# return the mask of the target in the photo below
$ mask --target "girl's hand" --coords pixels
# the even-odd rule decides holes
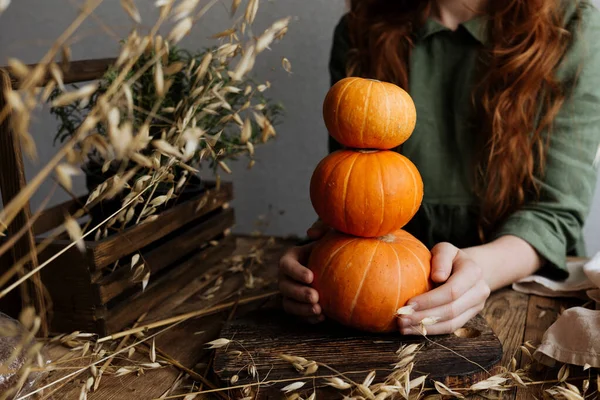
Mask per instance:
[[[319,219],[318,220],[314,222],[312,226],[307,230],[307,235],[309,239],[315,241],[319,239],[325,235],[325,234],[331,230],[331,228],[324,223]]]
[[[437,318],[437,322],[432,325],[426,326],[427,333],[435,335],[452,333],[461,327],[482,310],[490,293],[490,288],[484,279],[481,267],[464,251],[448,243],[440,243],[432,249],[432,261],[431,280],[436,283],[443,283],[442,285],[426,293],[415,297],[408,302],[416,311],[411,315],[403,315],[397,320],[401,333],[406,335],[421,334],[420,321],[428,317]]]
[[[279,268],[279,289],[283,297],[283,306],[285,311],[291,314],[299,316],[312,323],[322,322],[324,319],[320,305],[318,304],[319,298],[317,291],[309,286],[312,282],[314,277],[312,272],[305,266],[307,263],[314,244],[291,248],[281,257]],[[326,234],[329,228],[320,221],[316,221],[313,225],[307,232],[308,237],[312,240],[317,240],[321,237]]]

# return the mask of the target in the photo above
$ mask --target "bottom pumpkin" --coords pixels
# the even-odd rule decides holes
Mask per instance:
[[[308,266],[314,273],[313,286],[319,294],[319,302],[326,316],[344,325],[368,332],[389,332],[397,330],[396,311],[405,305],[410,299],[431,289],[430,272],[431,255],[426,246],[406,231],[398,230],[388,235],[377,238],[369,238],[355,237],[334,231],[330,232],[316,243],[311,253]]]

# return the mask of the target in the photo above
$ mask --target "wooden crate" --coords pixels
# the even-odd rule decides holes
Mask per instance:
[[[203,260],[218,253],[226,254],[232,250],[232,244],[217,244],[208,242],[224,239],[234,222],[234,211],[228,206],[233,196],[231,183],[222,183],[218,189],[214,183],[208,183],[205,191],[164,211],[153,221],[131,227],[98,241],[85,241],[85,253],[80,252],[76,247],[72,247],[42,270],[42,281],[48,290],[52,299],[52,315],[50,321],[50,331],[58,334],[77,330],[107,335],[129,326],[141,315],[165,300],[185,284],[202,273],[206,268]],[[78,208],[77,201],[71,201],[47,210],[34,226],[34,232],[38,235],[62,223],[65,211],[74,211]],[[151,273],[149,284],[143,292],[141,282],[133,282],[134,269],[130,268],[133,254],[139,254]],[[47,260],[71,242],[67,239],[54,241],[40,256],[40,262]],[[41,236],[35,236],[37,242],[44,240]]]

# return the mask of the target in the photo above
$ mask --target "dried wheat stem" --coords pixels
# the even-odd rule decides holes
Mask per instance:
[[[0,247],[0,258],[7,251],[11,249],[14,244],[25,234],[29,231],[40,216],[47,205],[49,201],[53,195],[56,189],[57,185],[53,185],[48,194],[44,199],[34,214],[29,218],[27,222],[19,231],[14,234],[11,234],[7,241],[3,243]],[[3,274],[0,278],[0,287],[4,286],[10,277],[6,277]]]
[[[201,382],[206,385],[212,389],[216,389],[217,386],[203,376],[188,368],[183,365],[178,361],[165,352],[156,347],[155,350],[161,357],[175,367],[186,373],[191,377],[196,380]],[[218,396],[226,400],[228,398],[221,393],[217,393]],[[143,344],[147,347],[149,347],[148,343]]]
[[[162,115],[157,114],[156,111],[146,110],[143,108],[134,104],[133,109],[137,111],[145,114],[150,118],[162,121],[170,125],[173,125],[177,123],[167,118]]]
[[[68,151],[72,148],[77,141],[81,132],[80,128],[73,136],[51,159],[34,178],[30,180],[28,184],[0,211],[0,226],[8,226],[14,219],[31,198],[39,187],[66,155]]]
[[[95,392],[98,388],[102,375],[105,371],[110,365],[115,357],[116,353],[114,353],[113,356],[106,360],[99,370],[98,375],[94,383],[93,389]],[[118,345],[115,352],[119,352],[130,338],[130,336],[125,336]],[[136,321],[132,327],[136,327],[146,317],[147,313],[143,313]]]
[[[100,18],[92,12],[89,16],[107,35],[112,37],[118,42],[122,39],[120,35]],[[73,3],[73,1],[70,2]],[[73,43],[73,41],[70,42]]]
[[[343,377],[355,386],[358,386],[358,383],[353,380],[343,373],[326,364],[325,364],[318,362],[317,361],[317,365],[318,365],[333,372],[339,376]]]
[[[213,7],[218,1],[219,0],[212,0],[204,6],[195,16],[194,18],[194,22],[197,22],[205,13],[209,11],[209,9]]]
[[[155,65],[157,61],[161,60],[162,57],[165,53],[167,49],[163,48],[155,54],[156,55],[152,58],[136,71],[136,73],[126,82],[131,85],[135,82],[150,68]],[[135,61],[128,64],[128,68],[126,68],[122,71],[130,72],[129,71],[133,66],[139,57],[139,56],[134,58]],[[126,74],[121,74],[124,76],[118,75],[122,80],[115,80],[114,84],[120,85],[126,77]],[[107,91],[107,94],[112,94],[112,91]]]
[[[29,261],[31,257],[31,252],[25,255],[14,264],[5,272],[0,277],[1,286],[7,283],[13,276],[17,274],[20,269]],[[35,250],[38,254],[40,253],[53,243],[55,239],[62,233],[58,231],[53,233],[47,237],[38,245],[37,245]]]
[[[86,366],[81,369],[70,374],[64,376],[27,394],[14,400],[23,400],[32,396],[54,385],[63,381],[68,380],[78,375],[87,370],[92,366],[97,365],[103,362],[116,355],[127,351],[131,348],[135,347],[157,336],[178,325],[183,321],[178,321],[153,334],[146,337],[123,348],[117,352],[98,360]]]
[[[104,0],[89,0],[83,5],[82,10],[71,24],[59,37],[53,44],[51,48],[42,58],[39,64],[46,65],[52,62],[56,54],[68,39],[80,26],[87,18]],[[28,88],[25,81],[23,87],[24,88]]]
[[[213,351],[210,358],[209,362],[208,362],[204,372],[203,378],[207,377],[214,362],[216,355],[216,351]],[[228,316],[227,320],[228,322],[232,320],[237,310],[239,303],[240,297],[238,297],[235,304],[232,308]],[[199,391],[203,390],[203,387],[204,383],[201,383],[200,387],[199,385]]]
[[[55,388],[49,392],[44,394],[40,399],[41,400],[45,400],[52,399],[52,395],[54,394],[69,384],[73,382],[71,381],[67,381]],[[87,367],[86,369],[80,370],[79,370],[77,374],[72,376],[73,379],[87,371]]]
[[[169,395],[172,392],[181,385],[183,375],[185,375],[181,371],[175,380],[172,384],[170,388],[163,392],[163,393],[160,397],[160,399],[162,399]]]
[[[156,181],[156,183],[152,185],[152,190],[150,194],[147,198],[144,204],[140,213],[139,214],[135,223],[137,225],[140,221],[148,205],[153,197],[154,194],[158,186],[159,182],[160,181]]]
[[[198,395],[205,394],[222,392],[237,389],[242,389],[248,387],[254,387],[266,385],[270,385],[279,383],[294,382],[305,380],[308,378],[305,376],[299,376],[301,377],[283,379],[264,381],[234,386],[227,387],[187,393],[165,397],[161,399],[156,398],[151,400],[162,400],[175,399],[184,397],[188,395]],[[320,379],[332,378],[339,377],[339,375],[323,375],[318,377]],[[370,371],[361,371],[361,373],[370,372]]]
[[[2,124],[9,115],[11,111],[11,110],[8,104],[7,103],[0,111],[0,124]]]
[[[29,253],[16,262],[16,263],[0,277],[1,286],[7,282],[11,278],[31,259],[32,253]],[[36,248],[36,253],[39,254],[49,246],[61,233],[61,231],[56,231],[51,234],[42,241]],[[82,236],[85,237],[89,234],[97,229],[102,225],[107,222],[108,219],[99,224],[89,232]],[[83,215],[83,209],[79,209],[73,216],[77,218]],[[91,209],[95,204],[101,200],[100,197],[89,205]],[[120,212],[131,203],[128,203],[116,212]],[[52,260],[48,260],[48,263],[63,253],[55,255],[55,256]],[[7,294],[10,290],[5,294],[0,293],[0,298]],[[46,265],[42,265],[37,268],[41,269]],[[20,277],[24,280],[29,279],[26,277]],[[146,190],[144,190],[138,195],[140,195]],[[64,251],[68,250],[67,247]]]
[[[428,338],[427,335],[423,334],[423,331],[419,331],[419,328],[413,325],[412,327],[416,330],[429,342],[447,350],[456,355],[462,358],[468,362],[474,365],[475,365],[481,369],[486,373],[489,375],[491,375],[489,371],[481,365],[473,361],[453,350]]]
[[[134,328],[98,339],[97,343],[99,343],[120,338],[127,335],[145,331],[170,324],[176,322],[180,322],[189,319],[213,314],[227,309],[233,307],[236,303],[236,301],[229,302],[208,308],[191,312],[152,323],[138,328]],[[239,300],[239,304],[242,305],[274,296],[280,293],[278,291],[274,291],[263,294],[245,298]]]
[[[157,34],[161,26],[167,18],[171,10],[173,4],[169,4],[165,6],[167,7],[166,12],[161,12],[159,16],[159,18],[156,23],[151,30],[149,34],[150,37],[155,37]]]
[[[575,377],[562,380],[557,379],[539,381],[523,382],[527,386],[535,386],[547,384],[552,383],[569,382],[573,382],[583,380],[587,377]],[[454,391],[468,392],[471,391],[471,387],[449,387]],[[510,385],[507,387],[519,387],[514,385]],[[428,388],[431,389],[433,388]]]
[[[48,260],[22,277],[11,285],[0,292],[0,299],[7,295],[9,293],[15,288],[45,267],[72,247],[76,245],[76,242],[71,242],[71,243],[48,259]],[[149,187],[140,192],[122,207],[97,225],[92,229],[82,235],[82,239],[84,239],[97,229],[107,223],[108,221],[119,213],[133,202],[137,200]]]

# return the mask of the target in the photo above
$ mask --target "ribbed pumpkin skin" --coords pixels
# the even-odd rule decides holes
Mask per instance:
[[[311,253],[308,266],[314,273],[313,286],[319,294],[319,302],[326,316],[343,324],[360,330],[372,332],[389,332],[397,330],[395,312],[413,297],[426,292],[431,289],[430,276],[430,252],[423,244],[410,234],[401,229],[383,238],[358,238],[332,231],[317,242]]]
[[[413,217],[420,207],[423,196],[423,183],[418,170],[409,159],[393,151],[358,152],[349,150],[340,150],[325,157],[317,166],[312,176],[310,186],[310,196],[313,207],[322,221],[337,230],[352,235],[364,237],[375,237],[382,236],[401,228]]]
[[[416,110],[413,100],[407,92],[394,84],[368,79],[352,77],[343,79],[331,87],[325,98],[323,105],[323,115],[325,124],[331,136],[346,147],[368,149],[392,149],[403,143],[411,136],[416,124]]]

